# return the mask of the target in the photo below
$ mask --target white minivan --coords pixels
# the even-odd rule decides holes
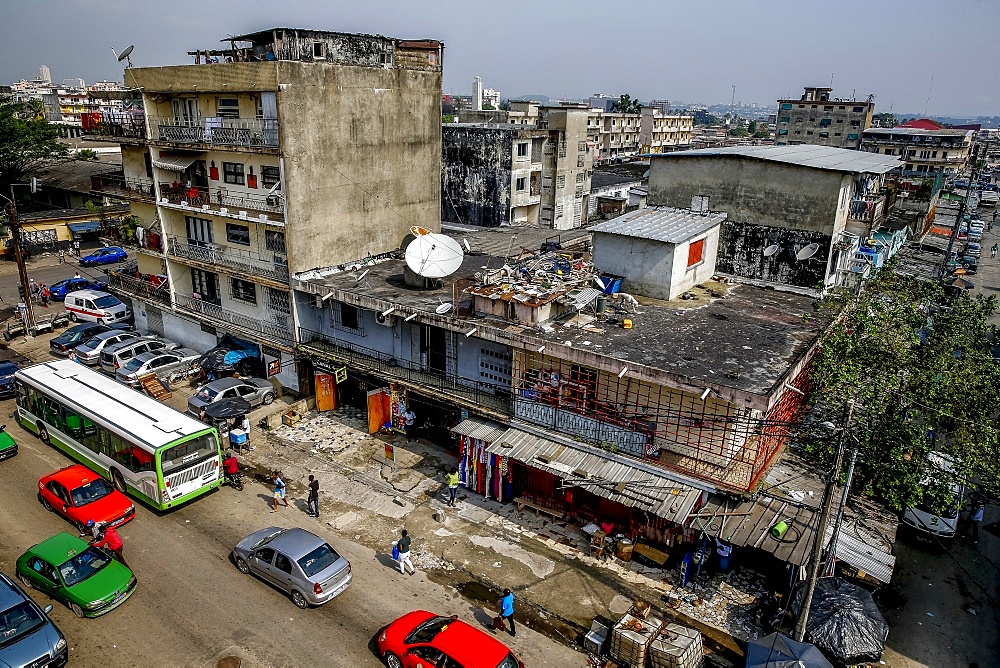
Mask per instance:
[[[953,504],[940,514],[936,514],[929,504],[922,502],[913,507],[906,507],[901,521],[922,534],[947,539],[956,536],[959,513],[964,493],[963,485],[953,482],[948,485],[954,499]],[[949,455],[938,452],[931,452],[926,455],[928,472],[923,478],[922,485],[926,487],[938,482],[938,471],[951,475],[954,471],[955,460]]]
[[[73,292],[66,295],[64,302],[65,309],[69,314],[69,319],[74,322],[89,321],[107,324],[124,321],[130,319],[132,314],[128,306],[124,304],[116,297],[106,292],[87,289]]]

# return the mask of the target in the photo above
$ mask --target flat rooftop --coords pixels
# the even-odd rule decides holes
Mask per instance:
[[[860,151],[815,145],[801,144],[802,145],[764,146],[737,146],[699,149],[660,154],[646,155],[651,159],[676,159],[706,157],[726,157],[731,156],[770,162],[776,162],[817,169],[853,173],[866,173],[883,174],[901,166],[899,157],[888,156]]]

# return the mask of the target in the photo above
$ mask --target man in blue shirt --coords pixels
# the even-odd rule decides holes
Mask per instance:
[[[513,617],[514,613],[514,595],[508,587],[503,590],[503,595],[500,601],[500,614],[501,618],[509,623],[510,627],[508,632],[512,637],[516,634],[514,621]]]

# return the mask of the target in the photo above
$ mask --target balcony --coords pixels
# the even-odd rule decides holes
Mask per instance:
[[[110,196],[151,203],[155,203],[155,192],[153,180],[126,177],[120,172],[100,175],[91,176],[91,186],[93,191]]]
[[[225,188],[186,187],[168,183],[160,183],[160,196],[166,203],[184,207],[190,207],[210,211],[216,214],[243,220],[238,214],[240,210],[266,213],[269,218],[278,219],[274,223],[282,225],[284,212],[279,195],[259,196],[230,194]]]
[[[110,292],[169,307],[171,303],[171,295],[168,281],[165,277],[154,275],[142,275],[138,277],[118,271],[109,271],[107,275],[108,288]]]
[[[870,223],[875,223],[881,221],[884,217],[886,201],[885,196],[867,196],[853,199],[850,203],[849,218],[854,221],[860,221]]]
[[[109,141],[116,141],[127,140],[123,143],[143,143],[147,136],[145,119],[141,111],[137,112],[109,113],[104,112],[86,113],[81,116],[82,134],[97,139]]]
[[[255,339],[266,338],[271,338],[285,344],[290,344],[292,340],[292,330],[289,322],[290,316],[282,314],[271,314],[268,320],[233,311],[207,300],[185,294],[174,292],[173,295],[176,306],[179,310],[191,313],[213,324],[224,324],[241,331]]]
[[[236,252],[229,246],[224,247],[190,240],[172,235],[168,240],[168,250],[170,254],[215,267],[225,267],[235,272],[250,274],[277,282],[287,287],[289,275],[287,265],[274,260],[274,256],[268,257],[252,251]]]
[[[174,117],[159,117],[149,116],[150,138],[155,141],[179,144],[215,145],[248,148],[278,148],[278,123],[276,119],[210,117],[193,119]]]
[[[386,353],[339,340],[332,336],[299,327],[299,349],[323,359],[332,359],[355,369],[378,376],[383,379],[398,382],[418,391],[434,393],[447,397],[463,405],[486,411],[502,420],[512,415],[512,402],[509,387],[463,379],[454,374],[435,373],[406,360],[399,360]]]

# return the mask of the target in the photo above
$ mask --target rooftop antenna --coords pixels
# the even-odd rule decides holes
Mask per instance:
[[[134,45],[130,45],[124,49],[121,54],[116,53],[112,46],[112,50],[116,57],[119,63],[123,61],[123,60],[127,60],[127,67],[132,69],[133,65],[131,61],[130,56],[134,48]]]
[[[925,102],[925,106],[923,114],[925,116],[927,115],[927,111],[929,104],[929,99],[930,99],[934,81],[934,76],[932,75],[930,79],[930,82],[926,101]]]

